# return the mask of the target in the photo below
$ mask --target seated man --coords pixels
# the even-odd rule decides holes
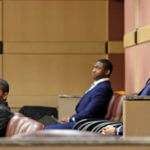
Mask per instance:
[[[122,124],[119,128],[118,126],[117,128],[110,125],[109,125],[105,127],[104,127],[102,131],[102,134],[105,135],[123,135],[123,126]],[[141,96],[146,96],[150,95],[150,79],[148,79],[148,81],[146,83],[145,87],[140,91],[138,95]]]
[[[1,79],[0,80],[0,135],[1,137],[6,135],[5,134],[5,133],[7,125],[8,122],[13,115],[13,114],[10,110],[10,109],[6,100],[7,100],[7,98],[9,91],[9,86],[7,82],[5,80]]]
[[[45,126],[44,130],[45,129],[72,129],[73,126],[75,122],[85,118],[99,118],[103,119],[106,113],[108,103],[111,98],[113,94],[113,93],[109,79],[110,76],[112,72],[113,67],[111,62],[109,60],[105,59],[101,59],[97,61],[93,68],[92,73],[93,78],[95,81],[90,88],[86,91],[84,96],[83,96],[79,102],[76,107],[76,114],[72,115],[71,117],[69,116],[62,118],[61,123],[59,123],[52,125]]]

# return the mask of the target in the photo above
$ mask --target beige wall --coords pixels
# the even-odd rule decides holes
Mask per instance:
[[[10,96],[31,96],[31,98],[27,99],[22,103],[20,99],[20,104],[27,104],[27,100],[30,104],[33,98],[34,100],[34,96],[40,96],[44,106],[45,105],[44,100],[42,96],[49,96],[53,97],[53,101],[49,101],[49,105],[55,101],[55,106],[58,94],[83,94],[86,89],[88,88],[92,81],[91,78],[91,72],[92,66],[98,58],[105,56],[103,55],[48,55],[21,55],[13,54],[15,55],[5,54],[3,57],[3,61],[4,69],[3,73],[5,78],[9,81],[11,90],[10,91]],[[32,104],[37,104],[40,102],[36,102]]]
[[[120,41],[109,41],[108,43],[109,50],[107,55],[105,49],[105,42],[109,40],[108,34],[111,29],[108,25],[109,19],[109,13],[113,13],[111,20],[115,19],[118,20],[120,15],[114,18],[113,16],[116,16],[114,12],[109,10],[117,7],[122,8],[123,2],[112,3],[107,0],[1,0],[0,11],[2,12],[0,16],[2,20],[0,24],[0,28],[3,27],[0,31],[0,36],[3,42],[3,54],[1,60],[1,73],[3,78],[9,81],[10,85],[10,94],[9,101],[11,105],[19,107],[23,105],[35,105],[57,106],[57,99],[59,94],[78,94],[82,95],[92,82],[91,73],[92,66],[98,58],[109,58],[108,54],[115,53],[122,52],[122,45],[120,49],[121,38]],[[119,85],[120,82],[116,76],[113,78],[112,85]],[[116,28],[110,33],[118,33]],[[114,90],[118,90],[117,86],[113,86]],[[122,22],[119,20],[120,25],[122,28]],[[118,22],[115,21],[114,26],[116,22],[118,28]],[[115,51],[111,52],[113,48]]]
[[[3,56],[1,54],[0,56],[0,78],[2,78],[2,74],[3,70],[2,71],[3,66],[2,65]]]
[[[2,1],[0,0],[0,41],[2,41]]]
[[[2,1],[0,1],[0,41],[2,41]],[[0,77],[2,77],[2,59],[3,59],[2,55],[0,55]]]
[[[62,1],[53,0],[55,1],[47,0],[49,1],[37,0],[14,0],[16,1],[8,0],[4,0],[4,41],[8,42],[21,41],[44,41],[42,42],[49,41],[106,41],[107,37],[107,1],[103,0],[93,1],[94,0],[76,1],[72,0],[68,1]]]
[[[10,91],[9,102],[11,106],[34,105],[57,106],[58,94],[84,94],[84,91],[88,88],[92,81],[91,76],[91,69],[96,60],[100,58],[106,58],[105,49],[105,43],[108,39],[108,1],[106,0],[64,0],[3,0],[3,23],[2,21],[3,29],[1,35],[3,37],[4,47],[4,51],[2,64],[3,76],[10,84]]]
[[[125,64],[126,73],[125,82],[126,92],[129,96],[129,94],[138,93],[144,86],[146,82],[150,76],[150,70],[148,66],[150,65],[149,57],[150,51],[149,43],[150,41],[150,30],[149,7],[150,1],[148,0],[143,1],[141,0],[128,1],[130,0],[126,1],[125,2],[125,30],[126,32],[124,38],[124,44],[126,49],[125,52],[126,53],[125,57],[126,66]],[[130,11],[131,15],[127,15]],[[131,5],[133,9],[129,9],[131,8]],[[132,32],[131,30],[132,27]]]

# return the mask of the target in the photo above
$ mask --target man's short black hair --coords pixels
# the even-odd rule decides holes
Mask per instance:
[[[96,61],[99,62],[100,62],[104,64],[105,70],[110,70],[110,74],[107,76],[110,76],[113,70],[113,66],[111,62],[112,61],[110,61],[107,59],[100,59]]]
[[[2,79],[0,79],[0,87],[3,93],[7,92],[8,94],[9,92],[9,85],[7,81]]]

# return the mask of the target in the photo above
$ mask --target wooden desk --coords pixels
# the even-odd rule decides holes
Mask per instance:
[[[150,96],[133,96],[131,97],[129,96],[125,98],[123,106],[123,122],[124,126],[123,127],[123,133],[125,137],[130,136],[150,136]]]
[[[75,112],[75,108],[81,97],[81,96],[66,95],[60,95],[58,101],[58,117],[60,122],[60,119],[64,116],[72,116]]]
[[[50,137],[44,136],[42,137],[29,137],[23,138],[19,137],[11,138],[1,138],[0,141],[0,150],[42,150],[40,149],[45,150],[149,150],[150,148],[150,137],[139,137],[133,138],[135,137],[129,138],[109,137],[101,137],[87,136],[83,137],[77,136],[74,137],[70,136],[66,137],[66,136],[52,136]]]

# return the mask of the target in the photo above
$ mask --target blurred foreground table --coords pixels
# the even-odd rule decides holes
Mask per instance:
[[[130,136],[150,136],[150,96],[126,96],[124,100],[123,109],[123,122],[124,126],[123,131],[124,131],[123,133],[125,137]]]

